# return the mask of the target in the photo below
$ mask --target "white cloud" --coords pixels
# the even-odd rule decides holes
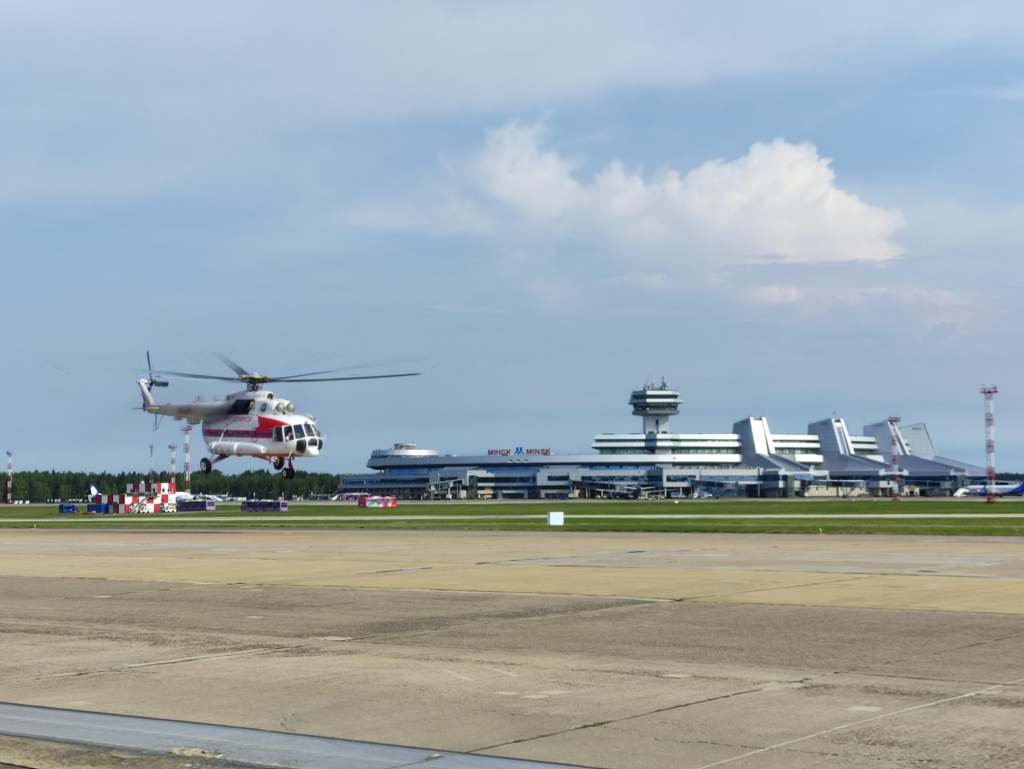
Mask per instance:
[[[671,254],[676,261],[688,261],[695,257],[718,263],[750,262],[768,257],[780,262],[801,263],[890,260],[905,251],[891,239],[904,224],[901,213],[868,204],[836,186],[830,159],[820,157],[812,144],[790,144],[782,139],[753,145],[747,155],[731,161],[712,160],[684,174],[671,168],[647,178],[615,160],[585,183],[573,176],[583,162],[541,147],[542,126],[512,124],[490,131],[476,165],[477,182],[488,195],[512,208],[536,227],[554,227],[553,232],[576,237],[605,239],[631,254]]]
[[[771,285],[754,288],[751,293],[755,301],[764,304],[773,305],[795,303],[801,300],[804,294],[800,289],[794,286]]]
[[[494,197],[512,205],[535,217],[553,219],[585,204],[585,193],[581,185],[572,177],[572,173],[581,163],[577,160],[563,158],[553,151],[542,152],[539,147],[540,126],[524,127],[513,124],[488,132],[484,151],[478,159],[477,169],[482,187]]]

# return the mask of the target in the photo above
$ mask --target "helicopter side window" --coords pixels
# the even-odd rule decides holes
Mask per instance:
[[[284,426],[284,440],[289,441],[293,440],[293,431],[291,426]]]
[[[284,441],[283,430],[281,426],[276,426],[273,431],[273,441],[278,443]]]
[[[302,425],[297,425],[294,426],[295,435],[297,439],[301,439],[305,437],[305,434]]]
[[[228,412],[229,415],[247,415],[254,409],[254,402],[252,399],[234,400]]]

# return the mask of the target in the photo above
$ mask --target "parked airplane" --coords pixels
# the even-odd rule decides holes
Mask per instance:
[[[1018,495],[1024,495],[1024,482],[1014,481],[996,481],[992,486],[992,492],[995,496]],[[989,488],[988,484],[972,484],[956,490],[953,495],[954,497],[975,496],[987,496],[989,492]]]

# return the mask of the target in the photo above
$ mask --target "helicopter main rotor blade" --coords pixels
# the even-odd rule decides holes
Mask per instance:
[[[376,375],[368,376],[337,377],[331,378],[313,378],[299,379],[289,378],[285,380],[274,378],[267,378],[269,382],[278,381],[285,381],[286,383],[299,382],[341,381],[374,379],[419,376],[419,373],[405,373],[401,374]]]
[[[241,377],[246,377],[250,375],[249,372],[233,361],[221,352],[216,352],[215,355],[237,374]]]
[[[216,380],[225,381],[237,382],[240,380],[235,377],[228,377],[208,375],[194,374],[181,372],[163,371],[153,372],[153,373],[165,376],[169,376],[196,379]]]
[[[330,369],[321,371],[277,377],[273,378],[278,381],[292,381],[298,378],[318,376],[322,374],[384,366],[402,363],[410,363],[423,359],[407,358],[397,358]]]

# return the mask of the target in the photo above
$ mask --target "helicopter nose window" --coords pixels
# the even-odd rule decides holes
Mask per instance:
[[[315,436],[319,436],[318,430],[316,430],[315,426],[310,423],[306,423],[305,428],[307,436],[311,437]]]
[[[291,426],[284,426],[284,440],[289,441],[293,440],[293,431]]]
[[[294,428],[296,438],[300,439],[305,437],[305,434],[302,425],[295,425]]]

